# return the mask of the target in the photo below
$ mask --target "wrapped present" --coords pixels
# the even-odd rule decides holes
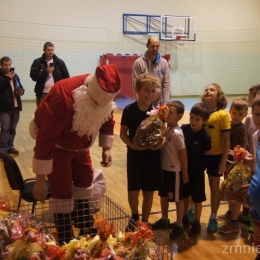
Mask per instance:
[[[20,214],[12,213],[7,216],[14,225],[10,226],[11,231],[16,230],[19,222],[22,226],[21,233],[19,228],[18,236],[15,237],[5,248],[4,252],[8,257],[4,259],[17,260],[88,260],[92,260],[97,259],[102,260],[113,259],[117,260],[130,259],[158,259],[160,253],[154,239],[153,233],[146,224],[140,221],[137,222],[138,228],[137,232],[129,232],[116,234],[113,223],[109,223],[106,219],[94,221],[94,227],[98,229],[98,234],[93,238],[87,235],[86,237],[81,237],[71,240],[69,243],[59,247],[51,234],[47,233],[41,220],[41,219],[23,216]],[[9,235],[3,231],[0,236],[8,237]],[[14,220],[19,220],[18,222],[14,222]]]
[[[155,108],[154,106],[152,111],[146,113],[150,116],[143,120],[137,129],[134,137],[134,141],[140,146],[156,147],[158,150],[163,142],[166,130],[166,127],[164,122],[167,118],[169,110],[167,106],[166,105],[162,105],[162,106]]]
[[[221,185],[220,190],[219,197],[221,201],[235,201],[250,207],[249,197],[244,194],[241,190],[241,186],[247,184],[249,184],[252,178],[252,174],[250,168],[245,164],[243,164],[243,159],[250,154],[244,149],[239,146],[236,146],[234,150],[234,155],[233,155],[236,162],[236,163],[231,169],[226,178]]]
[[[62,249],[65,249],[67,253],[65,259],[66,260],[80,259],[81,260],[92,260],[97,259],[101,260],[114,259],[118,260],[129,259],[159,259],[159,254],[158,247],[153,239],[154,237],[153,233],[146,224],[140,221],[137,222],[138,228],[138,232],[128,232],[124,234],[120,232],[116,236],[113,223],[110,223],[106,220],[98,220],[93,224],[98,230],[98,234],[93,239],[86,237],[82,237],[78,240],[76,239],[72,240],[66,245],[62,246]]]

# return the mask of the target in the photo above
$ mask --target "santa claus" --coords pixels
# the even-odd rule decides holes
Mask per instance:
[[[93,176],[92,164],[89,149],[94,142],[99,132],[99,146],[103,148],[101,165],[110,167],[112,160],[110,152],[113,142],[113,132],[114,126],[113,111],[116,107],[114,99],[120,90],[120,77],[116,65],[111,64],[97,67],[94,75],[81,75],[62,80],[56,83],[43,101],[38,107],[30,124],[30,134],[36,141],[32,168],[36,176],[36,183],[33,189],[34,198],[40,201],[45,201],[48,191],[45,180],[47,174],[49,182],[51,194],[50,203],[50,211],[54,214],[58,235],[59,243],[68,242],[73,237],[71,223],[71,213],[73,209],[77,208],[78,218],[75,223],[82,223],[75,226],[81,229],[81,234],[84,234],[89,225],[85,225],[88,220],[83,216],[89,216],[88,205],[87,199],[91,197]]]

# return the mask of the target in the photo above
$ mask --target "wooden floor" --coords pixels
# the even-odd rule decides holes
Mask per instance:
[[[206,228],[210,212],[209,191],[208,182],[206,179],[206,186],[207,200],[204,204],[201,221],[202,225],[202,231],[199,237],[195,238],[189,238],[187,234],[187,229],[182,239],[171,241],[168,238],[169,231],[160,231],[155,233],[156,237],[169,246],[173,252],[173,259],[201,259],[205,260],[210,259],[238,259],[244,260],[254,259],[256,253],[254,247],[252,246],[253,238],[247,231],[247,226],[241,223],[241,229],[239,234],[233,235],[216,233],[212,234],[207,233]],[[112,151],[113,161],[111,168],[103,168],[100,166],[101,156],[101,149],[95,143],[91,150],[93,165],[96,168],[102,169],[106,176],[107,184],[107,190],[106,194],[129,214],[129,208],[127,200],[126,179],[126,148],[119,136],[115,133],[114,144]],[[31,169],[33,153],[34,142],[30,137],[28,131],[29,122],[32,117],[36,107],[35,102],[29,101],[24,101],[20,121],[17,128],[17,135],[15,141],[15,146],[20,152],[19,156],[14,156],[23,174],[24,178],[29,178],[34,176]],[[18,197],[18,193],[10,189],[3,169],[2,162],[0,162],[0,191],[5,201],[12,205],[17,205]],[[155,193],[152,211],[149,221],[153,222],[160,217],[160,208],[159,197]],[[119,133],[120,126],[121,110],[117,110],[115,114],[116,121],[115,132]],[[175,219],[175,207],[173,202],[170,206],[170,217],[172,223]],[[188,123],[188,112],[187,111],[179,124]],[[219,209],[219,213],[224,213],[228,207],[224,202]]]

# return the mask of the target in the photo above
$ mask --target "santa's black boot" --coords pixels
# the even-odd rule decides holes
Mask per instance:
[[[66,243],[69,243],[72,238],[73,240],[73,232],[71,222],[71,218],[70,213],[56,213],[58,214],[54,214],[55,226],[56,226],[58,238],[58,242],[60,246],[64,245],[64,241]]]
[[[88,200],[75,200],[75,205],[72,215],[73,213],[74,226],[79,229],[80,229],[79,236],[87,236],[85,235],[95,236],[96,234],[97,233],[95,228],[93,228],[94,219],[90,213]]]

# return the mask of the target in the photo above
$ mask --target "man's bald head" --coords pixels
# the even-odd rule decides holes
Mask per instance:
[[[149,37],[147,43],[146,42],[147,51],[148,55],[151,60],[151,61],[155,61],[157,55],[159,51],[160,43],[159,39],[155,37]]]
[[[152,37],[154,36],[150,37],[149,37],[147,41],[147,45],[151,44],[151,42],[155,43],[155,42],[160,44],[160,42],[158,38],[156,37]]]

